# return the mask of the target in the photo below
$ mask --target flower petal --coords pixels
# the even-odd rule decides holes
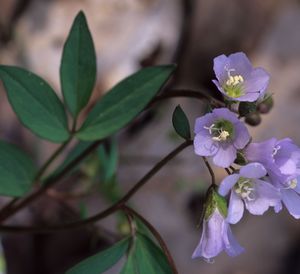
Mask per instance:
[[[202,235],[200,241],[198,245],[193,253],[192,258],[203,257],[207,259],[213,258],[214,257],[218,255],[223,249],[223,244],[222,233],[223,223],[225,222],[223,216],[216,210],[213,214],[208,221],[203,221],[203,228]]]
[[[257,94],[259,98],[261,96],[262,96],[268,86],[270,78],[270,76],[264,69],[260,68],[256,68],[252,70],[250,74],[245,80],[245,93],[248,94]]]
[[[216,117],[213,113],[209,113],[201,117],[196,119],[195,123],[194,132],[196,134],[204,129],[208,132],[210,132],[204,127],[208,127],[211,126],[216,118]]]
[[[220,185],[218,189],[218,193],[223,196],[229,195],[228,194],[231,190],[234,185],[235,185],[238,180],[240,176],[237,174],[233,174],[224,178]]]
[[[228,144],[230,145],[223,146],[225,145],[220,145],[218,150],[214,156],[213,159],[214,164],[221,167],[225,168],[230,166],[234,161],[236,157],[236,148],[232,145]]]
[[[213,63],[214,61],[214,65],[213,67],[216,77],[221,84],[226,81],[227,77],[228,79],[228,74],[225,68],[229,66],[230,61],[229,61],[228,57],[223,54],[223,55],[218,56],[214,58]]]
[[[240,221],[241,217],[242,218],[244,211],[244,205],[242,199],[236,195],[236,194],[233,189],[231,192],[231,193],[228,210],[228,214],[226,220],[231,224],[235,224]]]
[[[232,233],[231,229],[228,223],[225,222],[223,228],[223,236],[224,246],[225,250],[228,255],[233,257],[238,255],[245,251],[243,247],[241,247],[239,243],[237,241]]]
[[[282,189],[281,192],[282,196],[282,200],[284,204],[289,212],[294,218],[299,219],[300,217],[300,196],[292,189]]]
[[[253,143],[249,144],[245,150],[245,154],[247,159],[252,162],[259,162],[263,164],[266,164],[273,163],[273,159],[272,154],[277,141],[274,137],[270,139],[259,143]]]
[[[210,136],[205,135],[197,134],[194,139],[194,148],[195,154],[202,156],[211,156],[216,154],[219,148],[219,143],[212,140]]]
[[[245,79],[253,69],[253,68],[247,56],[242,52],[238,52],[228,56],[228,57],[230,60],[230,64],[229,69],[234,69],[234,75],[242,75]]]
[[[233,124],[240,123],[241,123],[237,117],[237,115],[226,108],[217,108],[213,110],[213,113],[219,118],[221,118],[229,121],[233,123]]]
[[[245,204],[250,213],[254,215],[261,215],[265,212],[267,211],[270,206],[276,207],[280,201],[281,195],[280,197],[280,192],[273,186],[269,183],[261,180],[256,180],[255,183],[255,199],[251,200],[244,199]]]
[[[239,172],[241,176],[248,178],[261,178],[265,176],[266,176],[267,172],[265,168],[262,164],[258,163],[251,163],[244,166],[242,167]]]
[[[235,138],[233,143],[236,148],[238,149],[242,149],[246,146],[250,139],[250,135],[246,127],[243,123],[242,123],[239,122],[234,125],[235,127]]]

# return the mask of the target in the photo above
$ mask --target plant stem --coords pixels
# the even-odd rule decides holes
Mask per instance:
[[[216,185],[214,172],[205,156],[202,156],[202,158],[205,164],[208,169],[211,176],[211,185],[215,186]]]
[[[186,97],[193,98],[201,100],[206,100],[212,104],[219,107],[224,107],[225,105],[223,102],[216,99],[208,94],[204,91],[200,90],[184,89],[175,89],[173,90],[167,91],[162,94],[155,97],[152,101],[149,106],[151,106],[156,103],[163,100],[172,98],[177,97]]]
[[[192,140],[187,140],[180,145],[166,156],[160,161],[147,173],[128,191],[126,195],[114,204],[97,214],[86,219],[55,226],[43,227],[29,227],[7,226],[0,226],[0,232],[16,232],[39,233],[47,233],[64,230],[79,228],[98,221],[105,218],[116,211],[121,210],[123,205],[143,186],[165,165],[178,154],[187,147],[192,144]],[[21,208],[25,206],[33,199],[37,197],[37,194],[33,193],[35,195],[28,196],[28,198],[22,201],[24,203],[17,205],[19,209],[13,208],[16,212]],[[10,212],[11,215],[15,212]],[[29,200],[30,196],[31,200]]]
[[[176,267],[175,263],[169,250],[166,244],[161,236],[157,230],[142,216],[134,210],[131,208],[125,205],[121,207],[124,209],[122,210],[126,211],[132,215],[136,216],[139,219],[144,223],[151,232],[158,242],[162,249],[167,259],[172,270],[173,274],[178,274],[178,271]]]

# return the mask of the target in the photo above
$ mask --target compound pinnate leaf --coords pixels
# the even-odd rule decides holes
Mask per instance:
[[[126,125],[140,113],[147,105],[169,78],[175,67],[174,65],[161,66],[147,67],[128,77],[111,89],[95,106],[89,114],[83,125],[77,133],[77,137],[82,140],[93,140],[102,139],[111,135]]]
[[[69,137],[66,114],[65,113],[63,105],[54,91],[47,82],[40,77],[24,69],[12,66],[0,66],[0,77],[3,83],[7,93],[9,101],[18,117],[24,126],[40,137],[47,140],[60,143],[66,141]]]

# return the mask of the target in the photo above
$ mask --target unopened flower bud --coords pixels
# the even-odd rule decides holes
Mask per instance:
[[[258,112],[254,112],[250,114],[245,117],[245,123],[246,123],[252,126],[256,126],[260,124],[261,122],[261,117],[259,113]]]
[[[264,114],[269,113],[272,108],[274,104],[274,103],[273,99],[271,95],[266,95],[265,99],[257,106],[257,111],[258,109],[259,113]]]

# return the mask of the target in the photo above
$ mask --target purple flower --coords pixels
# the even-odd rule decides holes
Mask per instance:
[[[192,258],[202,257],[208,261],[212,258],[218,255],[221,251],[225,250],[229,256],[235,256],[239,254],[245,250],[238,244],[231,231],[229,224],[226,220],[227,212],[227,205],[226,201],[223,197],[218,194],[214,187],[212,187],[208,190],[207,197],[204,207],[204,216],[202,234],[200,241],[195,250],[192,256]]]
[[[237,101],[243,101],[254,102],[263,95],[269,83],[270,76],[264,69],[260,68],[253,68],[249,60],[245,54],[241,52],[240,52],[229,55],[230,56],[221,55],[215,58],[214,59],[214,70],[217,80],[213,80],[214,83],[221,92],[229,99]]]
[[[291,139],[287,138],[278,141],[275,137],[266,141],[259,143],[251,143],[245,150],[245,156],[248,161],[255,162],[259,162],[263,164],[266,168],[269,175],[272,183],[278,187],[287,187],[290,181],[300,175],[300,151],[299,147],[295,145]]]
[[[261,162],[266,168],[272,184],[280,190],[282,201],[291,215],[296,218],[300,218],[300,196],[298,195],[300,192],[300,187],[298,183],[300,178],[300,149],[295,145],[291,139],[287,138],[278,141],[274,137],[264,142],[250,144],[245,151],[246,160]],[[282,204],[280,203],[275,207],[275,211],[278,212],[282,209]]]
[[[259,179],[267,175],[267,172],[263,165],[256,163],[251,163],[241,168],[238,174],[233,174],[225,178],[221,183],[219,189],[219,194],[226,197],[231,191],[230,197],[227,220],[229,223],[234,224],[238,222],[242,218],[244,210],[244,205],[251,214],[258,215],[262,215],[271,206],[276,207],[280,202],[280,192],[273,185],[261,179]]]
[[[196,135],[194,141],[194,149],[196,154],[202,156],[212,156],[214,164],[221,167],[228,167],[233,163],[236,157],[237,149],[243,149],[250,140],[250,136],[246,127],[237,117],[233,112],[231,112],[226,108],[218,108],[220,109],[215,109],[210,113],[207,114],[202,117],[196,119],[194,131]]]
[[[238,243],[232,233],[230,227],[228,223],[216,207],[215,210],[208,220],[203,220],[203,227],[201,239],[192,256],[193,259],[198,257],[202,257],[209,261],[212,258],[218,255],[221,251],[225,250],[228,255],[232,256],[236,256],[243,252],[244,250]]]
[[[300,218],[300,183],[300,177],[297,177],[287,182],[285,187],[280,188],[281,195],[282,197],[282,201],[291,215],[295,218],[298,219]],[[280,211],[282,207],[281,203],[277,208],[276,213]]]

